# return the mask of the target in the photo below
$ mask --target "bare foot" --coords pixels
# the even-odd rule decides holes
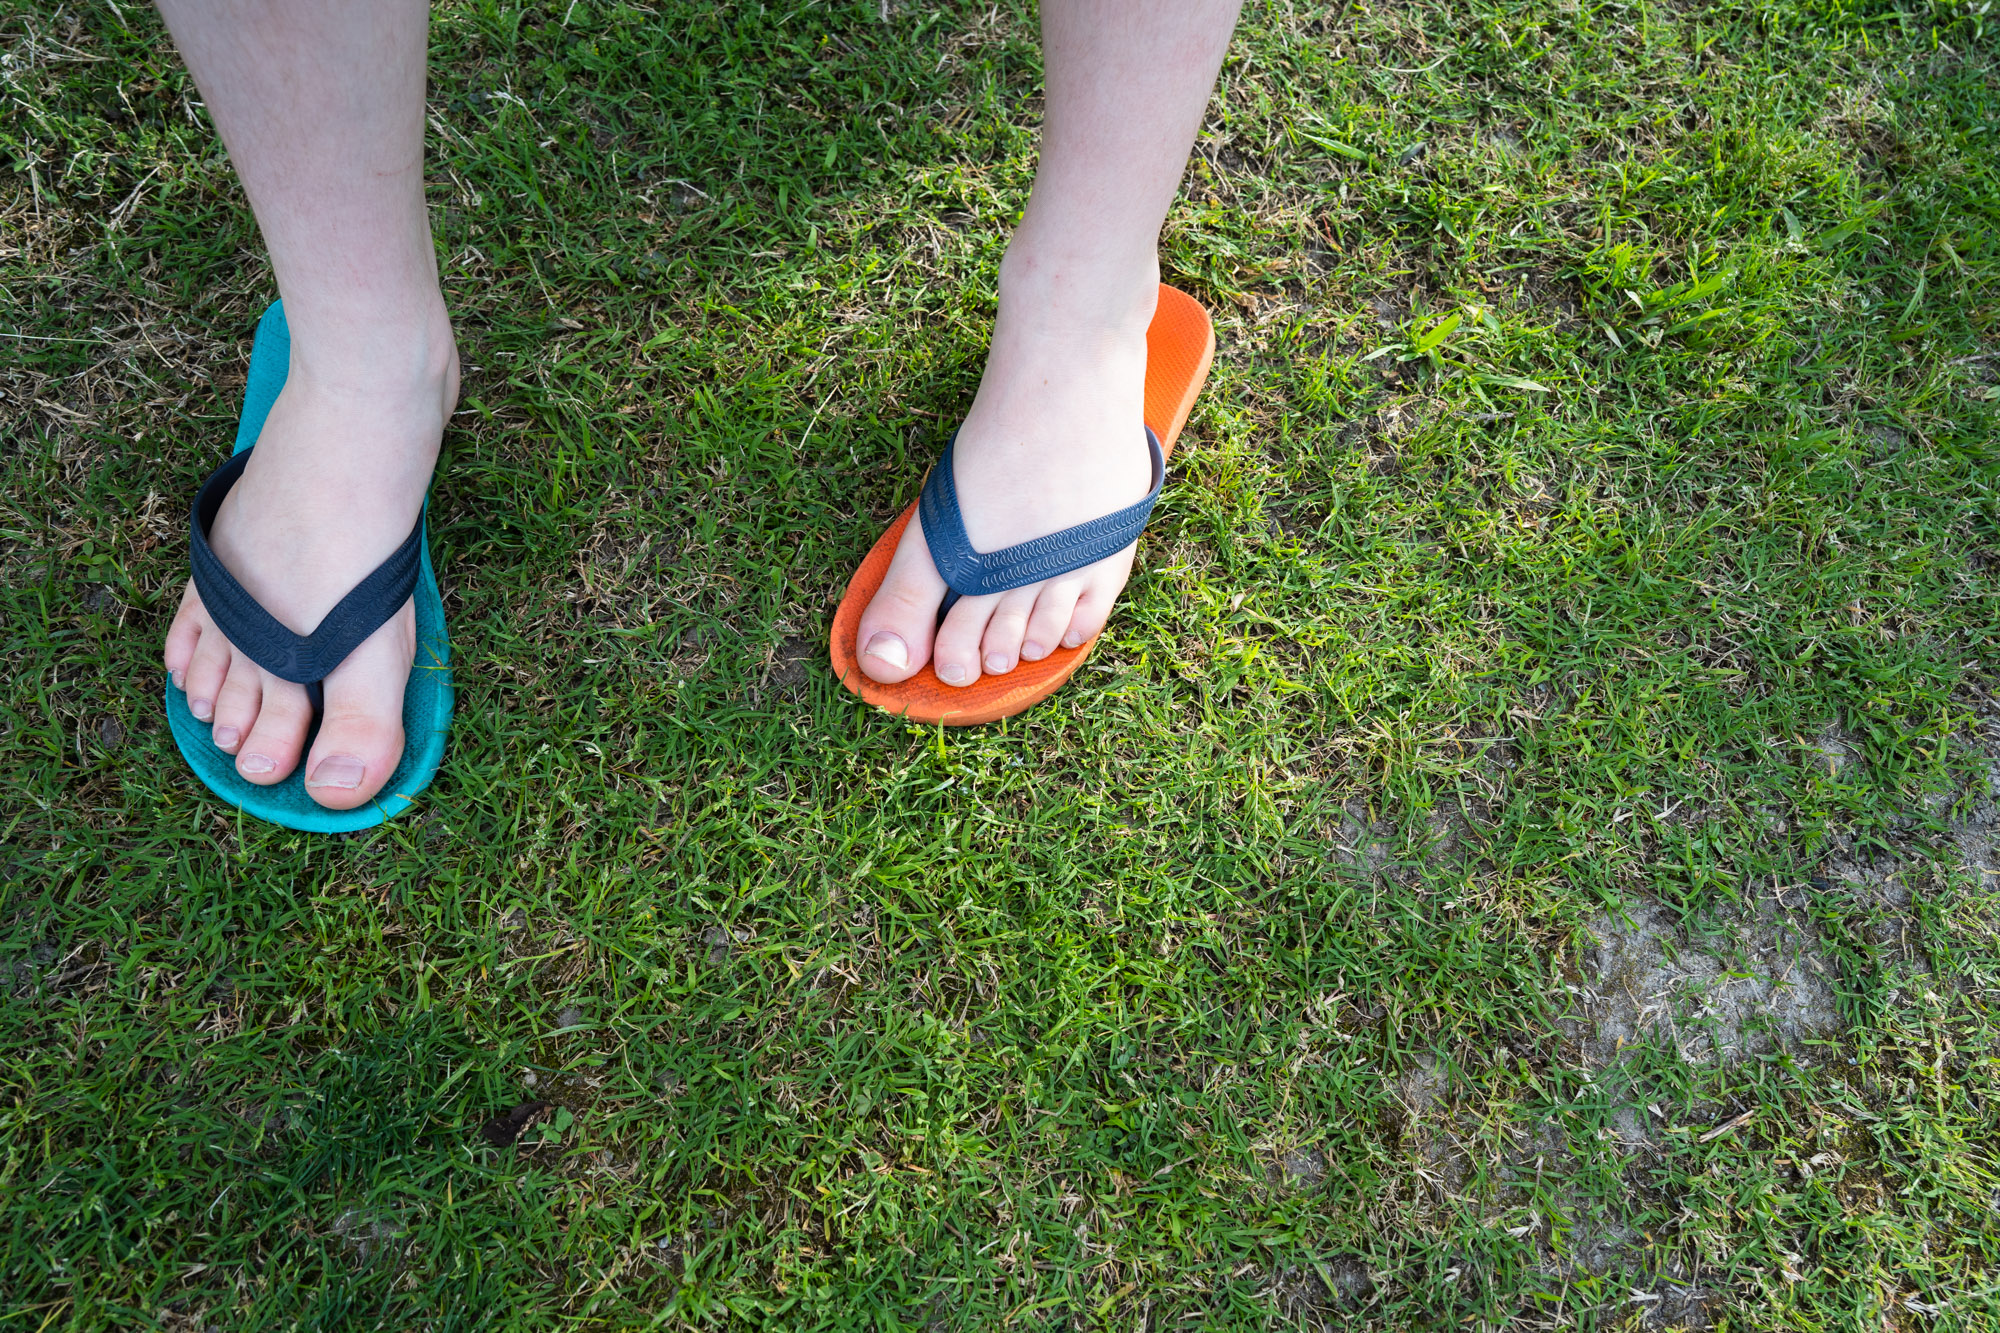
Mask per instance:
[[[221,505],[209,535],[213,550],[250,595],[293,631],[308,634],[344,595],[401,544],[415,525],[458,388],[457,358],[441,305],[425,326],[402,338],[380,330],[363,346],[316,357],[295,338],[288,377],[243,475]],[[278,784],[298,767],[312,718],[304,687],[275,677],[235,650],[210,620],[191,581],[165,643],[165,662],[196,718],[210,721],[216,747],[236,756],[237,772],[256,785]],[[351,810],[372,798],[394,771],[403,752],[402,702],[415,651],[415,607],[410,602],[355,650],[324,682],[324,718],[306,766],[306,790],[321,806]]]
[[[1082,280],[1022,255],[1019,243],[1002,265],[1000,308],[984,377],[954,446],[954,479],[968,537],[976,551],[994,551],[1112,513],[1144,498],[1152,483],[1151,461],[1142,425],[1147,331],[1157,298],[1158,265],[1149,260],[1120,275],[1094,272]],[[938,679],[959,688],[1084,642],[1101,631],[1130,571],[1135,547],[1065,575],[998,594],[962,597],[939,626],[936,621],[947,587],[931,559],[919,516],[910,522],[879,590],[862,616],[857,639],[862,672],[880,683],[902,682],[933,660]]]

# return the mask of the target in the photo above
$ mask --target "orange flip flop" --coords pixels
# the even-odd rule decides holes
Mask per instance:
[[[1039,662],[1022,661],[1005,676],[983,675],[969,687],[952,687],[940,681],[929,662],[904,682],[885,686],[867,677],[858,666],[858,627],[863,613],[882,584],[903,533],[924,500],[919,500],[898,517],[877,541],[852,578],[836,612],[830,636],[831,660],[843,684],[864,700],[887,711],[925,724],[976,725],[1019,714],[1048,696],[1068,680],[1093,649],[1095,637],[1075,648],[1059,648]],[[1146,427],[1157,442],[1162,471],[1210,368],[1216,343],[1208,313],[1190,296],[1162,284],[1155,315],[1148,329],[1144,413]],[[945,501],[955,513],[956,505],[948,480],[950,445],[945,455]],[[976,565],[981,556],[962,544],[961,556]],[[987,557],[1022,551],[1029,543]]]

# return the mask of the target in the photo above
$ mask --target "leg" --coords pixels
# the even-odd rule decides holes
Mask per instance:
[[[457,390],[457,359],[441,295],[424,203],[422,171],[427,10],[425,0],[160,0],[160,8],[222,134],[267,244],[293,338],[289,376],[244,475],[213,524],[212,546],[247,590],[294,630],[308,632],[343,595],[402,541],[415,522]],[[191,583],[166,641],[165,663],[245,778],[267,784],[282,781],[299,763],[310,716],[303,688],[269,675],[232,649],[208,619]],[[325,806],[347,810],[371,798],[394,769],[403,747],[400,707],[416,644],[413,608],[408,605],[326,679],[324,721],[306,766],[308,791]]]
[[[1241,1],[1197,0],[1166,6],[1143,0],[1042,0],[1047,110],[1037,174],[1026,213],[1001,265],[999,312],[984,377],[959,435],[954,478],[974,548],[991,551],[1097,517],[1140,499],[1150,485],[1150,466],[1141,435],[1146,333],[1156,299],[1158,235],[1179,184]],[[940,680],[961,686],[1097,634],[1129,573],[1133,549],[1062,577],[995,596],[964,597],[933,632],[945,587],[930,559],[919,521],[913,521],[859,630],[862,670],[885,684],[906,679],[934,655]]]

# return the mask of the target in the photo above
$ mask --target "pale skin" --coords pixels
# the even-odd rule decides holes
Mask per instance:
[[[267,243],[293,342],[289,380],[210,535],[217,554],[247,589],[292,629],[305,632],[406,537],[415,522],[457,390],[457,359],[424,209],[422,171],[426,7],[422,0],[160,0],[160,8],[219,128]],[[985,374],[957,439],[955,479],[974,548],[994,550],[1123,508],[1145,494],[1151,474],[1141,426],[1146,341],[1158,280],[1156,246],[1235,21],[1241,0],[1044,0],[1042,15],[1047,93],[1040,162],[1025,216],[1002,263],[999,310]],[[275,784],[304,762],[308,794],[327,808],[350,809],[374,797],[402,753],[401,702],[416,643],[409,604],[326,679],[324,722],[309,754],[302,753],[311,716],[302,687],[275,678],[229,647],[189,584],[165,644],[165,665],[248,781]],[[934,658],[940,680],[960,687],[1099,633],[1130,571],[1133,548],[1065,576],[998,595],[964,598],[935,626],[945,590],[914,521],[860,627],[861,669],[880,682],[902,681]]]
[[[210,541],[225,565],[266,608],[296,631],[305,632],[406,537],[414,525],[457,390],[457,357],[442,298],[424,204],[422,172],[426,10],[423,0],[165,0],[160,7],[217,123],[266,240],[292,337],[290,374],[243,476],[216,517]],[[404,747],[400,703],[415,651],[414,609],[408,604],[325,680],[325,718],[310,755],[302,755],[311,714],[302,687],[273,677],[233,650],[211,623],[190,583],[166,641],[164,662],[246,780],[262,784],[281,782],[303,759],[309,795],[326,807],[348,810],[369,800],[392,773]]]

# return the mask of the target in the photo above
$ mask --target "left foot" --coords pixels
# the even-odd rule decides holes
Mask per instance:
[[[954,480],[968,537],[975,551],[994,551],[1112,513],[1143,499],[1152,484],[1151,463],[1143,432],[1146,333],[1157,298],[1157,264],[1149,260],[1120,275],[1091,272],[1081,281],[1054,265],[1016,257],[1017,245],[1002,267],[1000,308],[984,377],[954,446]],[[1101,631],[1131,568],[1136,546],[1059,577],[997,594],[962,597],[938,626],[937,613],[948,589],[930,557],[919,515],[906,528],[881,587],[861,617],[857,640],[861,670],[877,683],[900,683],[932,661],[939,680],[959,688],[1085,642]]]

